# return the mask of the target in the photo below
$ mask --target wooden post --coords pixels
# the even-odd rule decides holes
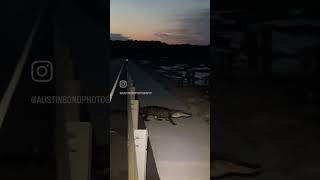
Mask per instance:
[[[56,157],[56,180],[71,180],[70,169],[69,153],[67,140],[67,136],[65,120],[65,110],[63,105],[57,103],[56,108],[56,122],[55,131],[56,143],[55,147]],[[66,61],[68,57],[67,48],[66,44],[61,40],[63,39],[57,27],[57,23],[54,18],[55,23],[54,30],[54,49],[55,69],[58,71],[54,71],[56,88],[56,95],[61,96],[65,95],[64,88],[65,83],[64,78],[65,73],[62,69],[64,68],[64,61]]]
[[[136,153],[134,135],[134,127],[133,118],[137,118],[133,115],[132,109],[136,109],[132,107],[132,104],[138,104],[132,102],[135,101],[134,96],[130,95],[128,95],[128,180],[138,180],[138,171],[137,166]],[[132,80],[133,79],[128,78],[128,91],[135,92],[132,90],[136,89],[133,87]]]
[[[91,123],[80,122],[80,104],[73,102],[70,104],[56,104],[56,148],[57,176],[57,180],[90,180],[91,176],[91,133]],[[80,96],[80,81],[75,80],[75,76],[74,65],[70,53],[70,49],[67,43],[63,41],[63,37],[59,34],[59,30],[56,27],[55,32],[55,67],[56,91],[58,96]]]
[[[138,124],[139,108],[139,100],[131,100],[131,108],[132,114],[133,128],[134,130],[138,129]]]
[[[129,115],[128,122],[128,180],[138,180],[138,171],[137,166],[136,153],[134,137],[133,119],[132,114],[131,114],[131,118]],[[132,112],[132,109],[130,108],[128,113],[133,113]]]
[[[63,105],[65,109],[65,117],[66,121],[74,121],[79,122],[80,120],[80,104],[74,103],[70,104],[65,104]],[[65,83],[64,91],[65,89],[65,94],[68,96],[80,96],[80,81],[76,80],[65,80],[64,85]]]
[[[67,124],[68,142],[69,151],[70,169],[70,174],[71,180],[90,180],[91,178],[91,147],[92,141],[91,143],[92,135],[92,128],[90,123],[86,122],[68,122]]]

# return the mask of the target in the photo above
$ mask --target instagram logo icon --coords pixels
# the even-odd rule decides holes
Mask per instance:
[[[33,81],[38,82],[48,82],[52,80],[53,76],[53,66],[51,62],[50,61],[42,60],[37,60],[39,61],[34,61],[31,66],[31,76]]]

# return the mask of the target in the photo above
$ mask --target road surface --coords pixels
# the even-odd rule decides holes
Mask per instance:
[[[174,120],[178,124],[175,126],[167,121],[152,121],[145,122],[149,133],[149,137],[159,175],[161,180],[175,180],[179,179],[190,180],[206,180],[210,179],[210,126],[203,121],[198,120],[196,116],[190,118]],[[156,105],[161,106],[188,111],[185,105],[181,102],[171,93],[163,87],[139,66],[129,61],[129,71],[131,74],[136,85],[136,92],[152,92],[152,95],[139,95],[140,106]]]

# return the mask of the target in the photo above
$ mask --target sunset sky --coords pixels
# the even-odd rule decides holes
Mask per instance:
[[[169,44],[187,44],[208,45],[210,42],[210,0],[111,0],[111,15],[110,19],[111,23],[111,32],[110,37],[114,40],[125,40],[129,39],[134,40],[156,40],[168,43]]]

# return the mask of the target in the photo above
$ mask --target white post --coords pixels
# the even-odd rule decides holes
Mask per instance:
[[[147,130],[135,130],[134,132],[135,136],[136,154],[137,163],[138,171],[138,179],[141,180],[146,180],[146,168],[147,154],[147,150],[148,134]]]
[[[91,124],[87,122],[68,122],[66,123],[67,127],[68,143],[69,152],[70,168],[70,172],[71,180],[90,180],[91,178],[91,139],[92,135],[91,128]]]

